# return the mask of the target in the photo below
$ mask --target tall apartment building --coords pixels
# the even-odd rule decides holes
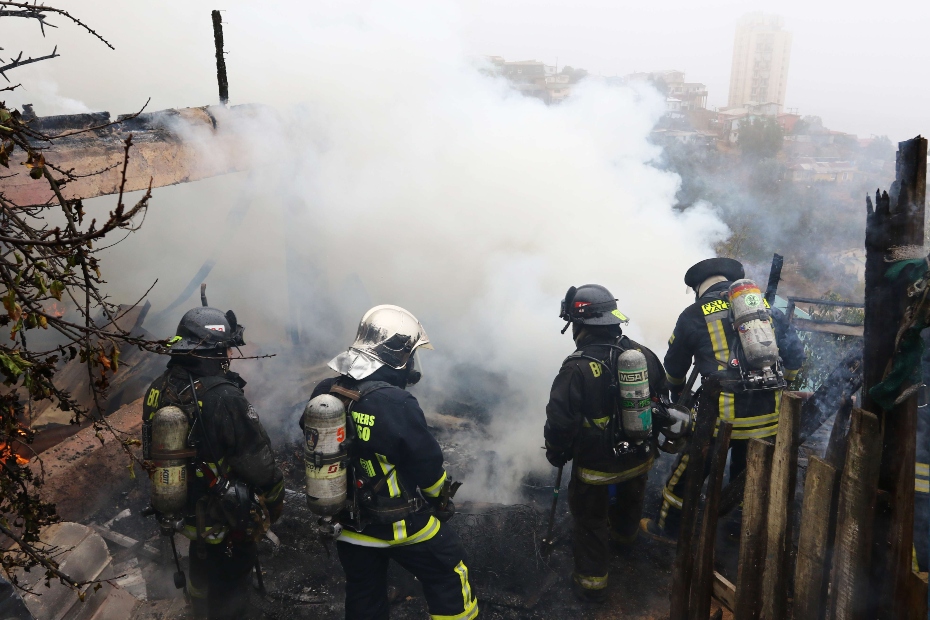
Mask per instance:
[[[745,15],[739,20],[736,31],[731,72],[728,102],[728,107],[743,107],[747,102],[764,103],[776,103],[780,106],[784,106],[792,37],[791,33],[783,30],[783,18],[758,12]]]

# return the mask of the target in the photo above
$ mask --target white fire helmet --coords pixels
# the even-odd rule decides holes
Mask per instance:
[[[394,305],[379,305],[369,310],[361,319],[355,341],[348,349],[329,362],[329,366],[338,373],[360,380],[366,378],[385,365],[398,370],[404,368],[415,351],[420,348],[433,349],[428,337],[421,324],[409,311]]]

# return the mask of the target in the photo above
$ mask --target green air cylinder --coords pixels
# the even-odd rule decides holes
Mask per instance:
[[[186,442],[189,429],[188,418],[182,410],[174,406],[167,406],[159,409],[153,414],[151,430],[151,448],[150,455],[154,467],[150,474],[152,485],[151,495],[152,507],[162,515],[179,517],[183,515],[187,499],[187,459],[172,453],[187,450]]]
[[[303,415],[305,440],[304,455],[306,470],[306,492],[309,510],[323,517],[335,515],[344,507],[347,496],[347,472],[345,464],[345,453],[342,445],[346,437],[346,412],[341,400],[330,394],[321,394],[308,402]]]
[[[639,350],[629,350],[623,352],[617,359],[622,421],[622,427],[626,436],[635,443],[640,443],[652,436],[652,404],[650,396],[649,381],[646,357]]]

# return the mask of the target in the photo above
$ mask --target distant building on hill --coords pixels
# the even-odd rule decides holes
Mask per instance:
[[[791,32],[783,30],[783,18],[758,12],[746,15],[738,21],[734,43],[728,101],[728,107],[735,108],[744,106],[747,102],[774,103],[784,107],[792,38]]]

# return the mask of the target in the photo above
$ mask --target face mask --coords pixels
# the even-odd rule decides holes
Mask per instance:
[[[411,358],[412,365],[409,361],[408,364],[408,368],[407,385],[414,385],[420,381],[422,377],[422,369],[417,357],[414,354]]]

